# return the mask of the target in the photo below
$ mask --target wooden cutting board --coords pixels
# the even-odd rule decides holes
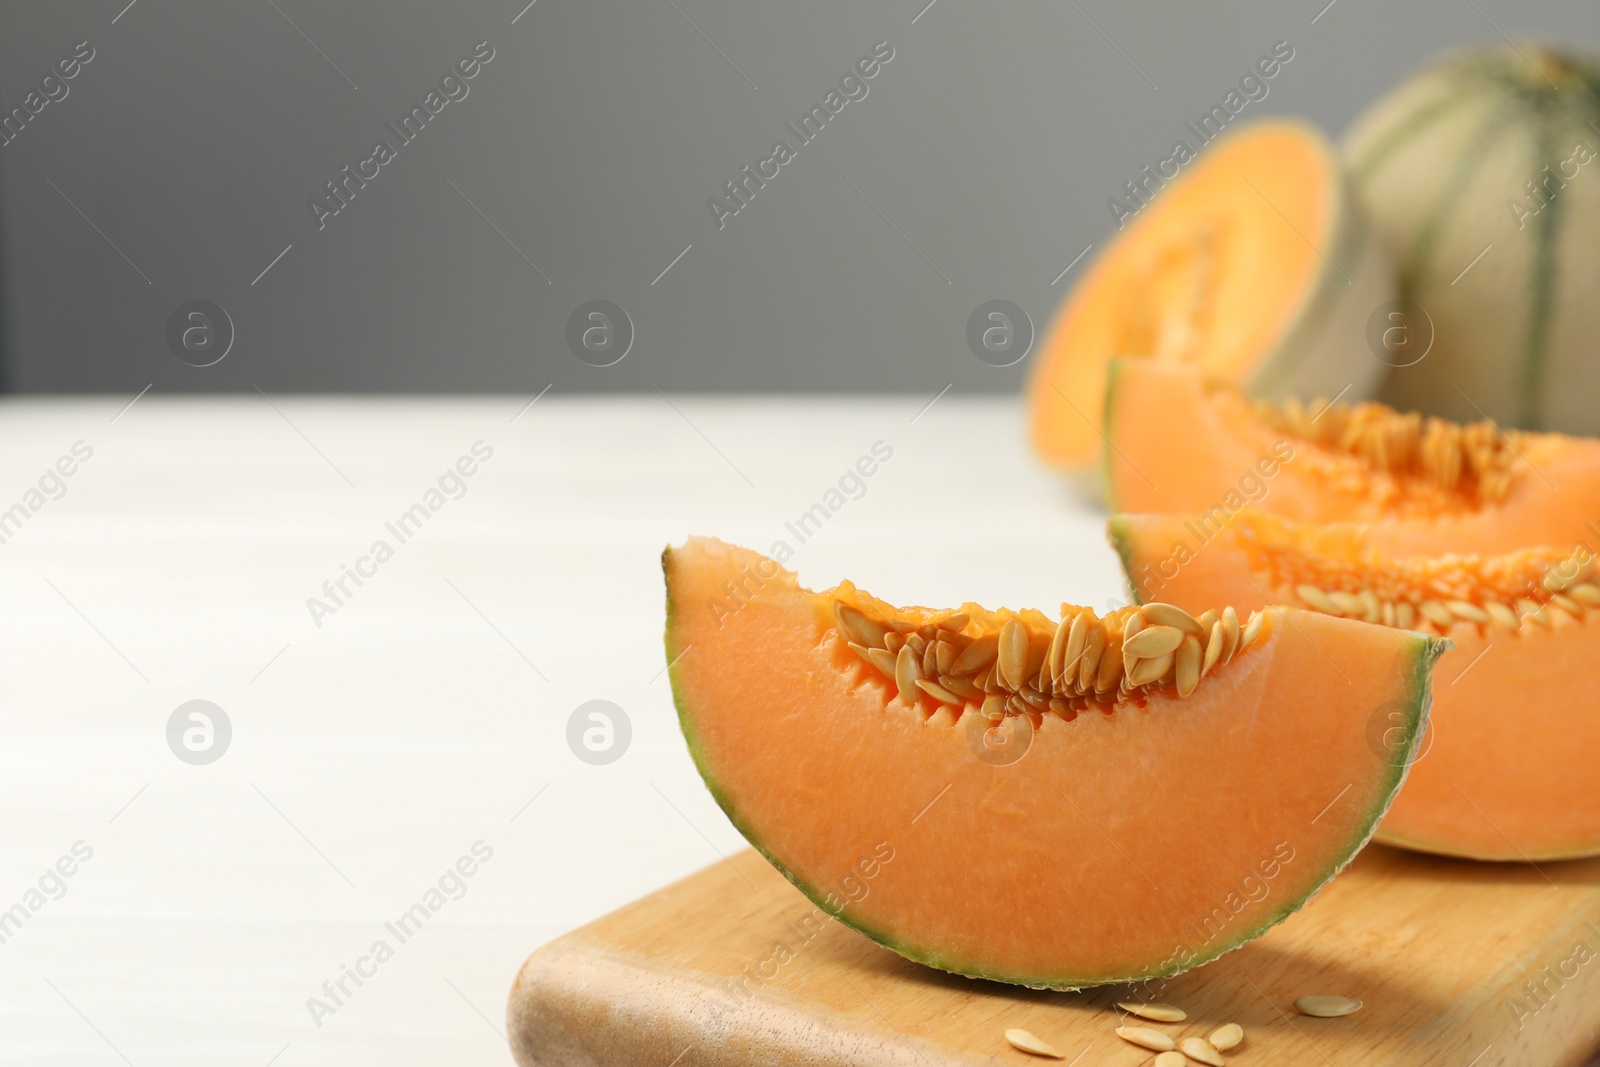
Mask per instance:
[[[829,919],[816,930],[800,925],[814,907],[753,851],[742,852],[546,945],[531,956],[516,979],[508,1006],[510,1039],[519,1065],[686,1067],[714,1065],[918,1065],[1071,1063],[1080,1066],[1149,1064],[1155,1055],[1115,1037],[1125,986],[1075,993],[1038,992],[946,975],[909,962]],[[1531,866],[1479,864],[1418,856],[1374,845],[1302,912],[1239,951],[1169,981],[1158,996],[1189,1011],[1187,1023],[1153,1026],[1181,1039],[1235,1020],[1248,1035],[1228,1063],[1315,1067],[1334,1065],[1579,1065],[1600,1045],[1600,860]],[[1291,1002],[1313,992],[1362,998],[1365,1009],[1342,1019],[1317,1019],[1296,1015]],[[1063,1061],[1042,1060],[1013,1050],[1002,1036],[1011,1027],[1026,1028],[1066,1053]]]

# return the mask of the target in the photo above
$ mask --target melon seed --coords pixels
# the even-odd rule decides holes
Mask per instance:
[[[894,677],[901,698],[908,703],[915,703],[917,699],[917,689],[916,682],[919,676],[918,658],[910,645],[901,648],[895,663]]]
[[[1496,601],[1489,601],[1484,604],[1484,608],[1490,620],[1500,627],[1514,631],[1520,629],[1521,624],[1520,620],[1512,610],[1504,604]]]
[[[944,687],[934,682],[919,678],[915,684],[931,697],[944,704],[958,706],[964,703],[962,698]]]
[[[1005,1039],[1014,1047],[1022,1051],[1039,1056],[1064,1060],[1065,1055],[1026,1029],[1012,1028],[1005,1031]]]
[[[895,656],[884,649],[874,648],[869,648],[867,652],[869,660],[875,668],[889,678],[895,678],[897,669]]]
[[[1240,647],[1247,647],[1253,644],[1264,627],[1265,615],[1260,611],[1253,611],[1246,624],[1240,638]]]
[[[1212,1045],[1198,1037],[1187,1037],[1182,1040],[1180,1047],[1186,1057],[1196,1062],[1214,1067],[1225,1067],[1225,1062],[1222,1056]]]
[[[1454,615],[1476,623],[1484,623],[1488,621],[1488,616],[1483,609],[1469,602],[1458,600],[1453,600],[1445,604]]]
[[[1202,636],[1209,628],[1202,626],[1201,622],[1182,609],[1170,604],[1158,602],[1144,604],[1140,611],[1147,622],[1158,625],[1176,628],[1196,636]]]
[[[1212,624],[1206,647],[1201,671],[1202,676],[1207,675],[1219,661],[1225,644],[1225,638],[1220,618]]]
[[[1297,587],[1296,591],[1301,600],[1320,612],[1336,616],[1342,614],[1339,606],[1325,593],[1315,586],[1303,584]]]
[[[1571,587],[1566,591],[1569,596],[1578,601],[1589,606],[1600,606],[1600,586],[1590,583],[1583,583]]]
[[[1024,681],[1028,656],[1028,632],[1019,619],[1013,616],[1003,626],[1000,632],[998,646],[998,670],[1007,687],[1013,690],[1019,689]]]
[[[1138,660],[1131,670],[1127,671],[1127,682],[1130,688],[1134,688],[1162,680],[1174,666],[1175,656],[1173,652],[1167,652],[1155,658]]]
[[[1159,624],[1145,627],[1130,637],[1125,637],[1123,648],[1124,658],[1131,657],[1138,659],[1145,659],[1159,657],[1174,652],[1182,642],[1185,631],[1173,626]]]
[[[1115,1033],[1126,1041],[1157,1052],[1169,1051],[1175,1049],[1175,1043],[1171,1037],[1166,1034],[1148,1027],[1124,1026],[1116,1028]]]
[[[1220,1051],[1227,1051],[1236,1047],[1242,1042],[1244,1035],[1241,1025],[1235,1023],[1229,1023],[1215,1029],[1207,1039],[1214,1048]]]
[[[1342,996],[1326,995],[1312,995],[1299,998],[1294,1002],[1295,1008],[1302,1014],[1310,1016],[1327,1018],[1344,1016],[1359,1010],[1363,1005],[1362,1001]]]
[[[859,610],[841,601],[836,601],[835,614],[839,629],[847,635],[851,641],[870,648],[881,645],[887,632],[885,628],[869,618]]]
[[[1186,697],[1192,693],[1197,686],[1200,679],[1200,669],[1203,656],[1198,638],[1192,634],[1186,634],[1175,655],[1174,664],[1174,678],[1179,697]]]
[[[1117,1007],[1131,1014],[1149,1020],[1163,1022],[1181,1022],[1187,1018],[1186,1012],[1182,1009],[1170,1004],[1155,1002],[1119,1001]]]
[[[1190,1061],[1180,1052],[1170,1050],[1158,1053],[1153,1062],[1155,1067],[1184,1067]]]
[[[999,640],[998,633],[981,635],[963,650],[952,665],[951,672],[960,675],[975,675],[988,666],[996,657]]]

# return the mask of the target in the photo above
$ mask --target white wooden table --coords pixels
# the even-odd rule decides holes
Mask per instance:
[[[698,781],[680,740],[663,671],[660,548],[698,531],[763,548],[787,538],[804,580],[820,587],[848,575],[889,600],[1055,606],[1062,598],[1101,605],[1120,595],[1120,579],[1098,516],[1028,456],[1015,401],[912,397],[866,400],[614,399],[514,398],[439,401],[263,398],[170,401],[152,393],[125,410],[129,397],[0,403],[0,514],[80,441],[93,449],[55,498],[0,529],[1,809],[7,814],[0,860],[0,910],[23,905],[0,947],[0,1061],[35,1064],[244,1065],[507,1063],[502,1006],[514,970],[532,948],[741,844]],[[592,767],[567,748],[567,718],[589,699],[613,700],[631,719],[632,745],[616,763]],[[226,753],[207,766],[182,763],[167,746],[167,721],[180,704],[201,698],[222,707],[234,731]],[[804,546],[785,530],[881,439],[894,455]],[[385,529],[480,440],[494,453],[404,545]],[[494,854],[402,944],[387,928],[481,840]],[[397,547],[389,559],[317,626],[305,602],[382,537]],[[27,893],[80,840],[92,857],[32,902]],[[369,974],[334,1006],[322,987],[358,964]],[[393,957],[360,963],[381,938]],[[335,1009],[313,1020],[311,996]]]

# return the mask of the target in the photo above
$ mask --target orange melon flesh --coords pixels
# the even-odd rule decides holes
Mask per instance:
[[[1300,586],[1351,593],[1370,587],[1378,600],[1501,602],[1518,617],[1517,629],[1460,617],[1442,627],[1417,613],[1412,624],[1452,641],[1455,647],[1440,661],[1430,733],[1401,793],[1379,829],[1378,840],[1426,851],[1491,860],[1541,860],[1600,854],[1600,792],[1593,787],[1600,760],[1600,719],[1587,669],[1600,660],[1600,587],[1592,582],[1592,554],[1538,548],[1500,556],[1386,557],[1366,528],[1355,526],[1306,527],[1274,516],[1242,514],[1219,530],[1201,526],[1195,517],[1160,515],[1115,516],[1109,531],[1138,597],[1189,606],[1225,601],[1248,607],[1306,603]],[[1396,723],[1374,722],[1375,742]],[[1546,580],[1564,589],[1565,605],[1555,600]],[[1533,617],[1534,604],[1547,625]]]
[[[1246,510],[1272,513],[1304,523],[1357,522],[1367,524],[1372,546],[1394,556],[1425,556],[1448,552],[1502,554],[1533,545],[1600,544],[1600,440],[1530,432],[1502,435],[1486,427],[1505,463],[1509,487],[1492,499],[1470,486],[1446,489],[1411,470],[1380,466],[1362,454],[1306,440],[1261,418],[1255,403],[1237,389],[1193,373],[1139,361],[1120,361],[1114,366],[1106,400],[1108,444],[1104,461],[1113,512],[1205,514],[1217,522]],[[1311,401],[1304,407],[1313,419],[1325,409],[1325,401]]]
[[[1043,339],[1030,390],[1031,436],[1037,452],[1048,462],[1067,467],[1091,464],[1101,447],[1100,426],[1107,362],[1116,356],[1199,368],[1210,374],[1274,392],[1308,371],[1337,390],[1355,374],[1374,384],[1381,369],[1365,356],[1322,353],[1316,343],[1348,290],[1359,288],[1363,316],[1387,294],[1388,266],[1345,190],[1334,154],[1320,132],[1302,122],[1276,120],[1243,127],[1204,147],[1198,159],[1179,170],[1093,262]],[[1357,325],[1342,331],[1359,345]],[[1344,367],[1312,367],[1319,361]]]
[[[715,540],[698,538],[663,554],[668,606],[666,649],[682,731],[705,783],[735,826],[822,909],[909,958],[949,971],[1035,987],[1074,988],[1173,973],[1216,957],[1260,933],[1304,904],[1364,844],[1401,783],[1405,766],[1378,757],[1365,736],[1371,708],[1393,703],[1403,724],[1420,734],[1438,645],[1421,635],[1296,611],[1266,613],[1260,637],[1182,698],[1169,689],[1071,717],[1043,714],[1022,759],[1002,766],[979,758],[969,742],[987,722],[973,709],[900,701],[890,683],[847,647],[832,623],[835,598],[878,604],[849,586],[812,593],[771,559]],[[977,631],[1001,616],[967,604]],[[929,619],[928,609],[899,608],[900,619]]]

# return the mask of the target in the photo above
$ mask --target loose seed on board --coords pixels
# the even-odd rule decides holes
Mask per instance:
[[[1187,1018],[1186,1012],[1182,1009],[1170,1004],[1155,1002],[1119,1001],[1117,1007],[1129,1013],[1149,1020],[1163,1022],[1181,1022]]]
[[[1170,604],[1159,602],[1151,602],[1142,606],[1140,610],[1147,623],[1176,628],[1200,637],[1207,631],[1198,620],[1182,609]]]
[[[1125,637],[1123,645],[1123,658],[1147,659],[1164,655],[1174,652],[1182,642],[1186,631],[1164,624],[1148,625],[1130,637]]]
[[[1225,1061],[1221,1054],[1214,1047],[1204,1040],[1198,1037],[1186,1037],[1181,1042],[1179,1047],[1184,1055],[1191,1060],[1212,1067],[1225,1067]]]
[[[1166,1034],[1148,1027],[1123,1026],[1116,1028],[1115,1033],[1126,1041],[1157,1052],[1173,1050],[1176,1046],[1172,1038]]]
[[[1006,1030],[1004,1035],[1007,1042],[1017,1049],[1034,1055],[1064,1060],[1065,1055],[1026,1029],[1013,1028]]]
[[[1158,1053],[1153,1062],[1154,1067],[1184,1067],[1189,1061],[1181,1052],[1169,1050],[1164,1052]]]
[[[1299,998],[1294,1001],[1295,1008],[1302,1014],[1315,1017],[1329,1018],[1347,1015],[1359,1010],[1363,1005],[1362,1001],[1342,996],[1324,995],[1312,995]]]
[[[1243,1041],[1244,1033],[1241,1026],[1236,1023],[1229,1023],[1215,1029],[1207,1039],[1214,1048],[1220,1051],[1227,1051],[1236,1047]]]

